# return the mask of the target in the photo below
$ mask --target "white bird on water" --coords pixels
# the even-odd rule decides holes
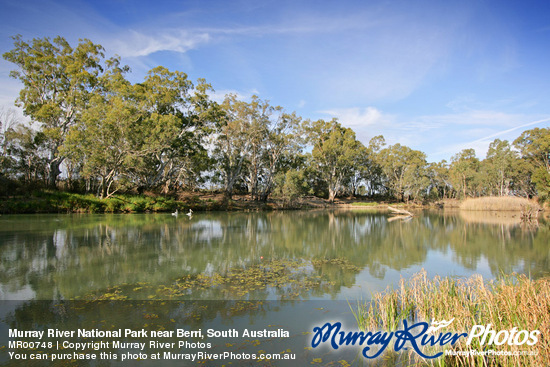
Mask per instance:
[[[171,213],[171,215],[176,217],[177,219],[178,215],[178,210],[176,209],[177,210],[173,213]]]
[[[193,213],[192,209],[189,209],[189,212],[185,214],[189,217],[190,220],[192,217],[192,213]]]

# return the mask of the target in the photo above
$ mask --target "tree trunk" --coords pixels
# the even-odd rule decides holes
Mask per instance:
[[[236,179],[231,173],[227,173],[224,187],[225,185],[224,195],[226,199],[231,199],[232,197],[233,187],[236,180]]]
[[[61,172],[59,168],[62,161],[62,160],[58,158],[55,158],[49,162],[49,172],[47,182],[48,187],[53,188],[51,189],[56,189],[57,179],[57,178]]]
[[[262,192],[259,197],[259,199],[260,201],[265,203],[265,201],[266,203],[269,196],[269,192]]]
[[[329,188],[329,202],[333,203],[336,195],[336,190],[335,190],[331,188]]]
[[[98,188],[98,196],[101,200],[102,199],[105,197],[106,193],[106,180],[104,176],[103,177],[102,175],[100,184]]]

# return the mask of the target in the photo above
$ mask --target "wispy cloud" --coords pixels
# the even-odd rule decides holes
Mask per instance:
[[[337,117],[344,126],[352,127],[361,141],[365,144],[373,137],[377,135],[383,135],[388,145],[398,143],[426,153],[430,161],[448,160],[453,155],[467,148],[474,148],[480,158],[484,157],[491,142],[497,138],[511,140],[515,139],[523,130],[535,126],[546,126],[550,121],[550,117],[520,114],[512,114],[498,111],[480,110],[465,111],[457,113],[411,117],[384,112],[374,107],[370,106],[365,108],[350,108],[325,110],[320,112],[331,117]]]
[[[360,18],[355,14],[345,19],[332,17],[300,15],[266,24],[250,25],[236,23],[230,26],[217,25],[213,26],[204,26],[193,24],[179,25],[176,17],[165,24],[158,24],[158,20],[150,24],[135,24],[131,30],[120,33],[114,37],[113,46],[119,55],[132,57],[146,56],[158,51],[167,51],[184,52],[214,40],[218,41],[228,37],[252,37],[300,35],[323,34],[330,34],[334,32],[357,31],[366,29],[380,23],[380,20]],[[149,30],[154,27],[154,31]]]
[[[355,128],[360,127],[364,127],[381,123],[388,122],[392,118],[389,116],[383,115],[382,112],[374,107],[369,106],[365,108],[350,108],[319,111],[321,114],[325,114],[337,118],[343,125]]]
[[[476,126],[474,127],[487,126],[516,126],[521,121],[525,121],[526,115],[520,114],[512,114],[498,111],[482,110],[473,110],[456,113],[437,115],[425,115],[414,119],[414,123],[419,125],[436,126],[450,127],[463,126]]]
[[[483,158],[485,155],[489,145],[493,140],[498,138],[504,140],[514,140],[523,130],[536,125],[543,126],[550,122],[550,117],[542,118],[530,115],[512,114],[508,114],[500,112],[486,111],[473,111],[469,114],[459,114],[446,116],[446,122],[442,124],[442,130],[446,130],[453,133],[453,137],[450,144],[436,144],[434,152],[432,156],[437,158],[448,156],[459,152],[464,149],[472,148],[476,150],[477,156]],[[434,141],[438,140],[438,133],[437,131],[430,135]],[[448,137],[442,135],[442,139],[449,141]]]
[[[156,52],[163,51],[171,51],[183,53],[195,48],[202,44],[207,43],[210,39],[209,33],[195,33],[180,29],[175,30],[164,30],[153,33],[146,33],[143,31],[138,31],[132,30],[119,35],[117,39],[113,41],[111,46],[121,57],[136,57],[147,56]]]
[[[310,84],[317,94],[312,97],[322,102],[340,97],[348,99],[350,95],[359,100],[402,99],[418,88],[432,71],[444,63],[453,47],[456,31],[463,22],[461,15],[446,20],[432,15],[420,19],[404,10],[396,11],[395,7],[377,6],[363,6],[359,11],[333,16],[327,13],[295,11],[288,13],[285,17],[275,16],[267,22],[237,19],[231,24],[226,21],[209,24],[199,19],[177,24],[178,19],[174,18],[166,24],[158,24],[154,31],[151,24],[133,24],[133,31],[122,32],[115,36],[110,47],[123,57],[146,57],[160,51],[171,51],[184,53],[208,44],[227,45],[227,49],[235,48],[235,54],[224,53],[228,64],[237,63],[239,57],[257,61],[245,69],[235,70],[235,74],[244,74],[241,79],[247,79],[246,74],[262,69],[263,65],[284,61],[294,68],[288,72],[306,76],[310,74],[317,76]],[[263,37],[272,45],[270,52],[258,53],[254,42]]]
[[[411,142],[397,139],[399,134],[394,131],[399,128],[396,115],[388,114],[373,106],[367,106],[369,107],[338,108],[321,111],[319,111],[320,116],[326,115],[330,118],[337,118],[343,126],[352,128],[356,134],[358,140],[367,145],[374,136],[383,135],[387,144],[393,144],[399,142],[403,144]]]
[[[476,140],[470,143],[476,143],[480,142],[487,141],[490,139],[501,137],[507,135],[507,134],[518,130],[521,129],[539,124],[550,121],[550,118],[546,118],[527,123],[494,133],[492,134]]]
[[[375,15],[368,16],[364,13],[360,14],[353,14],[343,17],[338,17],[317,15],[317,16],[301,13],[280,21],[267,24],[249,26],[245,25],[236,25],[229,27],[196,27],[194,31],[202,32],[214,35],[234,35],[253,36],[313,34],[330,34],[335,32],[362,31],[378,26],[386,22],[373,16]]]

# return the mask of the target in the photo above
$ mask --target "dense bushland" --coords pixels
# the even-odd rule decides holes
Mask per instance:
[[[548,198],[550,187],[550,128],[526,130],[512,143],[497,139],[491,143],[485,159],[477,159],[474,149],[466,149],[453,156],[450,162],[428,163],[424,153],[399,144],[387,145],[382,136],[373,137],[367,146],[357,140],[355,132],[335,119],[330,121],[305,119],[255,96],[245,102],[234,95],[227,95],[221,104],[211,99],[212,87],[203,78],[192,83],[185,73],[160,66],[151,70],[141,83],[132,83],[127,80],[129,68],[120,64],[119,58],[106,58],[103,47],[84,39],[74,48],[64,38],[23,40],[21,36],[15,36],[13,49],[2,56],[16,66],[10,75],[23,83],[17,103],[31,123],[20,123],[12,109],[0,110],[0,195],[11,197],[45,188],[89,195],[84,197],[110,198],[114,195],[137,195],[147,191],[162,195],[205,189],[221,190],[229,200],[235,192],[249,194],[252,200],[263,201],[276,196],[289,203],[304,195],[314,195],[332,200],[340,196],[376,197],[406,202],[487,196],[511,196]]]

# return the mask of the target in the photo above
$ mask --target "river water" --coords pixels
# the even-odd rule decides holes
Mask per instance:
[[[292,343],[303,363],[323,363],[336,358],[326,351],[321,358],[308,348],[311,329],[328,319],[341,320],[351,326],[354,320],[349,307],[359,300],[369,300],[372,292],[382,291],[424,269],[429,275],[464,277],[479,273],[487,280],[513,272],[526,274],[533,278],[548,276],[550,271],[550,225],[543,220],[538,225],[524,225],[512,214],[475,214],[432,212],[419,212],[410,220],[392,220],[390,214],[364,210],[344,211],[305,211],[242,213],[195,213],[190,220],[187,216],[174,217],[168,214],[96,215],[0,215],[0,295],[1,305],[0,342],[5,341],[8,328],[52,327],[104,329],[107,322],[114,328],[162,327],[167,330],[179,327],[220,330],[281,327],[298,337]],[[211,343],[221,349],[234,347],[220,339],[211,338]],[[288,348],[288,339],[271,342],[269,348]],[[69,310],[63,317],[55,307],[64,303]],[[15,365],[19,363],[3,355],[0,360]],[[238,340],[243,351],[257,346],[243,347],[244,340]]]

